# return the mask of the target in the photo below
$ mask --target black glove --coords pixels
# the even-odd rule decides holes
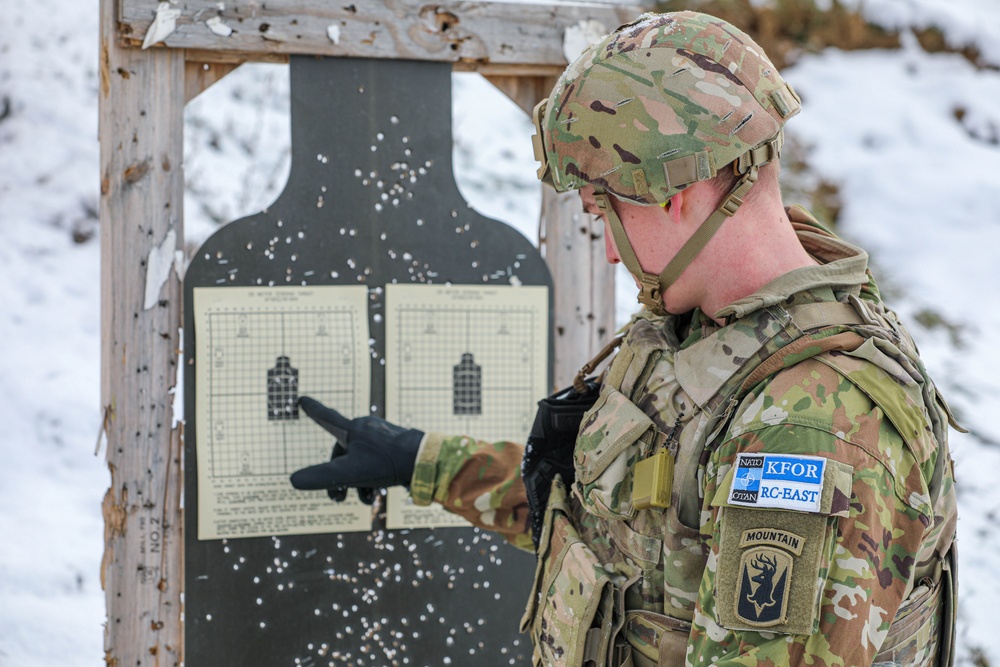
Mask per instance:
[[[558,474],[566,485],[572,485],[575,479],[574,453],[577,436],[584,413],[594,405],[599,394],[599,384],[592,378],[585,381],[586,391],[582,395],[571,387],[558,392],[538,402],[538,410],[525,446],[521,470],[529,504],[532,536],[537,552],[552,482]]]
[[[357,490],[359,498],[363,504],[372,505],[379,490],[372,487],[358,487]],[[330,499],[336,502],[341,502],[345,500],[349,489],[347,486],[337,486],[327,488],[327,494]],[[347,454],[347,450],[340,442],[335,440],[330,462],[338,458]]]
[[[362,501],[370,504],[374,499],[377,488],[400,485],[409,487],[420,443],[425,433],[414,429],[406,429],[373,416],[351,419],[309,397],[301,397],[298,403],[308,416],[337,439],[329,462],[311,466],[294,472],[291,476],[291,483],[296,489],[307,490],[326,489],[332,500],[344,500],[348,488],[358,488]]]

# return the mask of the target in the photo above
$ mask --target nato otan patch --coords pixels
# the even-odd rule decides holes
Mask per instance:
[[[787,553],[778,549],[767,547],[760,547],[746,550],[742,556],[739,569],[740,583],[737,596],[735,609],[736,617],[752,628],[763,628],[783,624],[786,620],[793,565],[793,558]]]
[[[760,454],[739,454],[728,498],[729,504],[765,508],[773,508],[815,513],[820,511],[826,459],[821,457],[794,455]]]

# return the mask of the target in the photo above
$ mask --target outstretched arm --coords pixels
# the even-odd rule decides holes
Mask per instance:
[[[475,526],[498,533],[515,546],[528,550],[534,549],[530,537],[528,504],[520,470],[523,448],[518,444],[504,442],[490,443],[461,436],[448,436],[401,427],[376,417],[348,418],[309,397],[302,397],[299,403],[308,416],[336,439],[331,460],[296,471],[291,477],[292,485],[299,489],[326,489],[332,500],[343,500],[348,488],[357,488],[362,499],[370,502],[378,488],[398,485],[410,488],[416,505],[428,505],[435,500],[448,510],[465,518]]]
[[[463,436],[448,436],[432,433],[427,435],[420,449],[412,479],[411,491],[415,504],[427,505],[434,501],[438,502],[446,509],[467,519],[475,526],[501,534],[509,542],[520,549],[533,550],[529,526],[529,507],[520,471],[523,449],[521,445],[509,442],[488,443]]]

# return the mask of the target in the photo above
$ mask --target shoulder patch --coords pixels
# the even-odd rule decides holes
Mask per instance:
[[[768,547],[757,547],[743,552],[739,567],[740,584],[735,603],[735,617],[753,628],[764,628],[785,623],[787,618],[789,594],[793,567],[793,560],[790,554],[780,549]]]
[[[754,509],[732,505],[721,508],[720,522],[721,530],[716,582],[718,622],[725,628],[740,630],[760,630],[789,634],[812,634],[818,618],[819,604],[818,592],[825,579],[836,531],[836,518],[824,514]]]
[[[737,458],[728,497],[728,504],[764,508],[783,509],[814,513],[821,512],[823,484],[827,459],[813,456],[769,454],[741,454]]]

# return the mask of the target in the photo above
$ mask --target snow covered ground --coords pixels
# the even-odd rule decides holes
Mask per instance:
[[[98,576],[104,533],[99,503],[110,480],[102,457],[93,456],[99,425],[99,299],[97,91],[97,0],[13,0],[0,15],[0,300],[0,533],[0,667],[94,666],[101,663],[104,602]],[[995,256],[1000,234],[1000,71],[977,70],[957,55],[927,55],[909,38],[899,52],[831,52],[803,58],[785,73],[804,98],[804,112],[790,123],[789,133],[809,147],[808,159],[821,177],[840,185],[844,205],[841,232],[868,248],[891,301],[913,327],[929,367],[971,434],[953,437],[961,506],[961,664],[1000,664],[993,623],[1000,596],[1000,496],[993,472],[1000,469],[1000,394],[1000,265]],[[287,75],[280,65],[239,69],[189,105],[186,119],[186,239],[193,247],[218,223],[261,209],[281,190],[288,167]],[[455,76],[456,171],[462,194],[482,213],[510,222],[534,239],[539,202],[526,118],[477,76]],[[953,44],[975,43],[989,62],[1000,66],[1000,6],[992,1],[869,0],[862,7],[872,18],[892,27],[939,25]],[[624,310],[634,299],[628,287],[622,291]]]

